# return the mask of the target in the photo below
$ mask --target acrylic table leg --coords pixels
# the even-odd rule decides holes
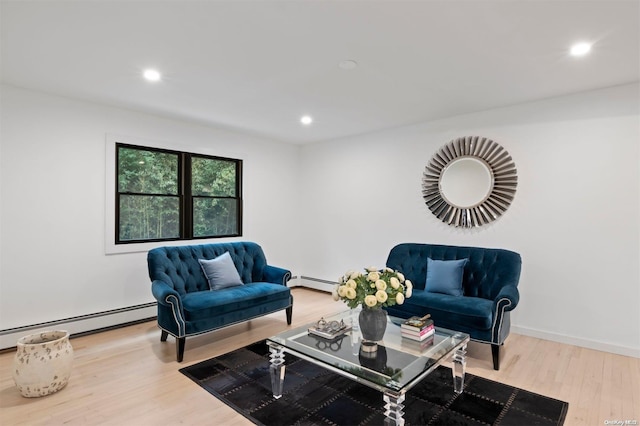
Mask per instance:
[[[396,394],[388,392],[385,392],[383,398],[385,402],[385,415],[386,417],[384,423],[385,426],[400,426],[404,425],[404,417],[403,419],[404,411],[403,412],[404,407],[403,403],[405,399],[405,394]]]
[[[283,348],[278,346],[269,346],[270,356],[270,371],[272,390],[274,398],[278,399],[282,396],[285,373],[284,354]]]
[[[459,394],[462,393],[464,387],[464,383],[466,364],[466,345],[464,345],[455,352],[453,356],[453,369],[452,369],[454,385],[454,391]]]

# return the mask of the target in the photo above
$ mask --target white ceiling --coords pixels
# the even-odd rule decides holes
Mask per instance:
[[[1,1],[1,81],[13,85],[188,120],[292,143],[309,143],[576,92],[632,82],[640,80],[640,1],[521,0],[367,1],[48,1]],[[595,43],[591,55],[578,59],[567,56],[571,43],[583,40]],[[141,71],[154,66],[163,73],[163,81],[153,84],[142,80]],[[349,71],[337,67],[341,60],[356,60],[359,66]],[[298,118],[309,113],[315,120],[311,126],[302,126]]]

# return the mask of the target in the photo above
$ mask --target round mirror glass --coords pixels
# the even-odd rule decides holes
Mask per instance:
[[[483,161],[479,159],[471,157],[462,157],[452,161],[443,171],[439,183],[441,194],[450,204],[459,208],[470,208],[482,202],[490,195],[493,185],[493,178],[492,173],[488,165]]]

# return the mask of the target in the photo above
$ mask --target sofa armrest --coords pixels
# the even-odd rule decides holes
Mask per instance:
[[[507,285],[502,288],[497,296],[494,300],[495,307],[503,309],[505,311],[510,311],[514,309],[517,305],[519,301],[519,292],[516,286],[512,285]]]
[[[183,309],[180,294],[163,281],[156,280],[152,282],[152,293],[155,298],[159,304],[168,307],[173,307],[177,309],[181,316],[183,316]]]
[[[270,283],[281,284],[285,286],[291,277],[291,272],[288,270],[274,266],[266,265],[264,269],[264,277],[265,281]]]
[[[158,303],[158,322],[163,330],[169,331],[177,337],[184,337],[186,333],[186,322],[180,294],[172,288],[166,282],[159,280],[152,281],[152,293]]]

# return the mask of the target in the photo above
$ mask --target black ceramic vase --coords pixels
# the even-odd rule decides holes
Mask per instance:
[[[387,312],[380,308],[369,308],[363,307],[363,308],[359,315],[359,324],[363,340],[366,341],[377,342],[382,340],[386,329],[387,319]]]

